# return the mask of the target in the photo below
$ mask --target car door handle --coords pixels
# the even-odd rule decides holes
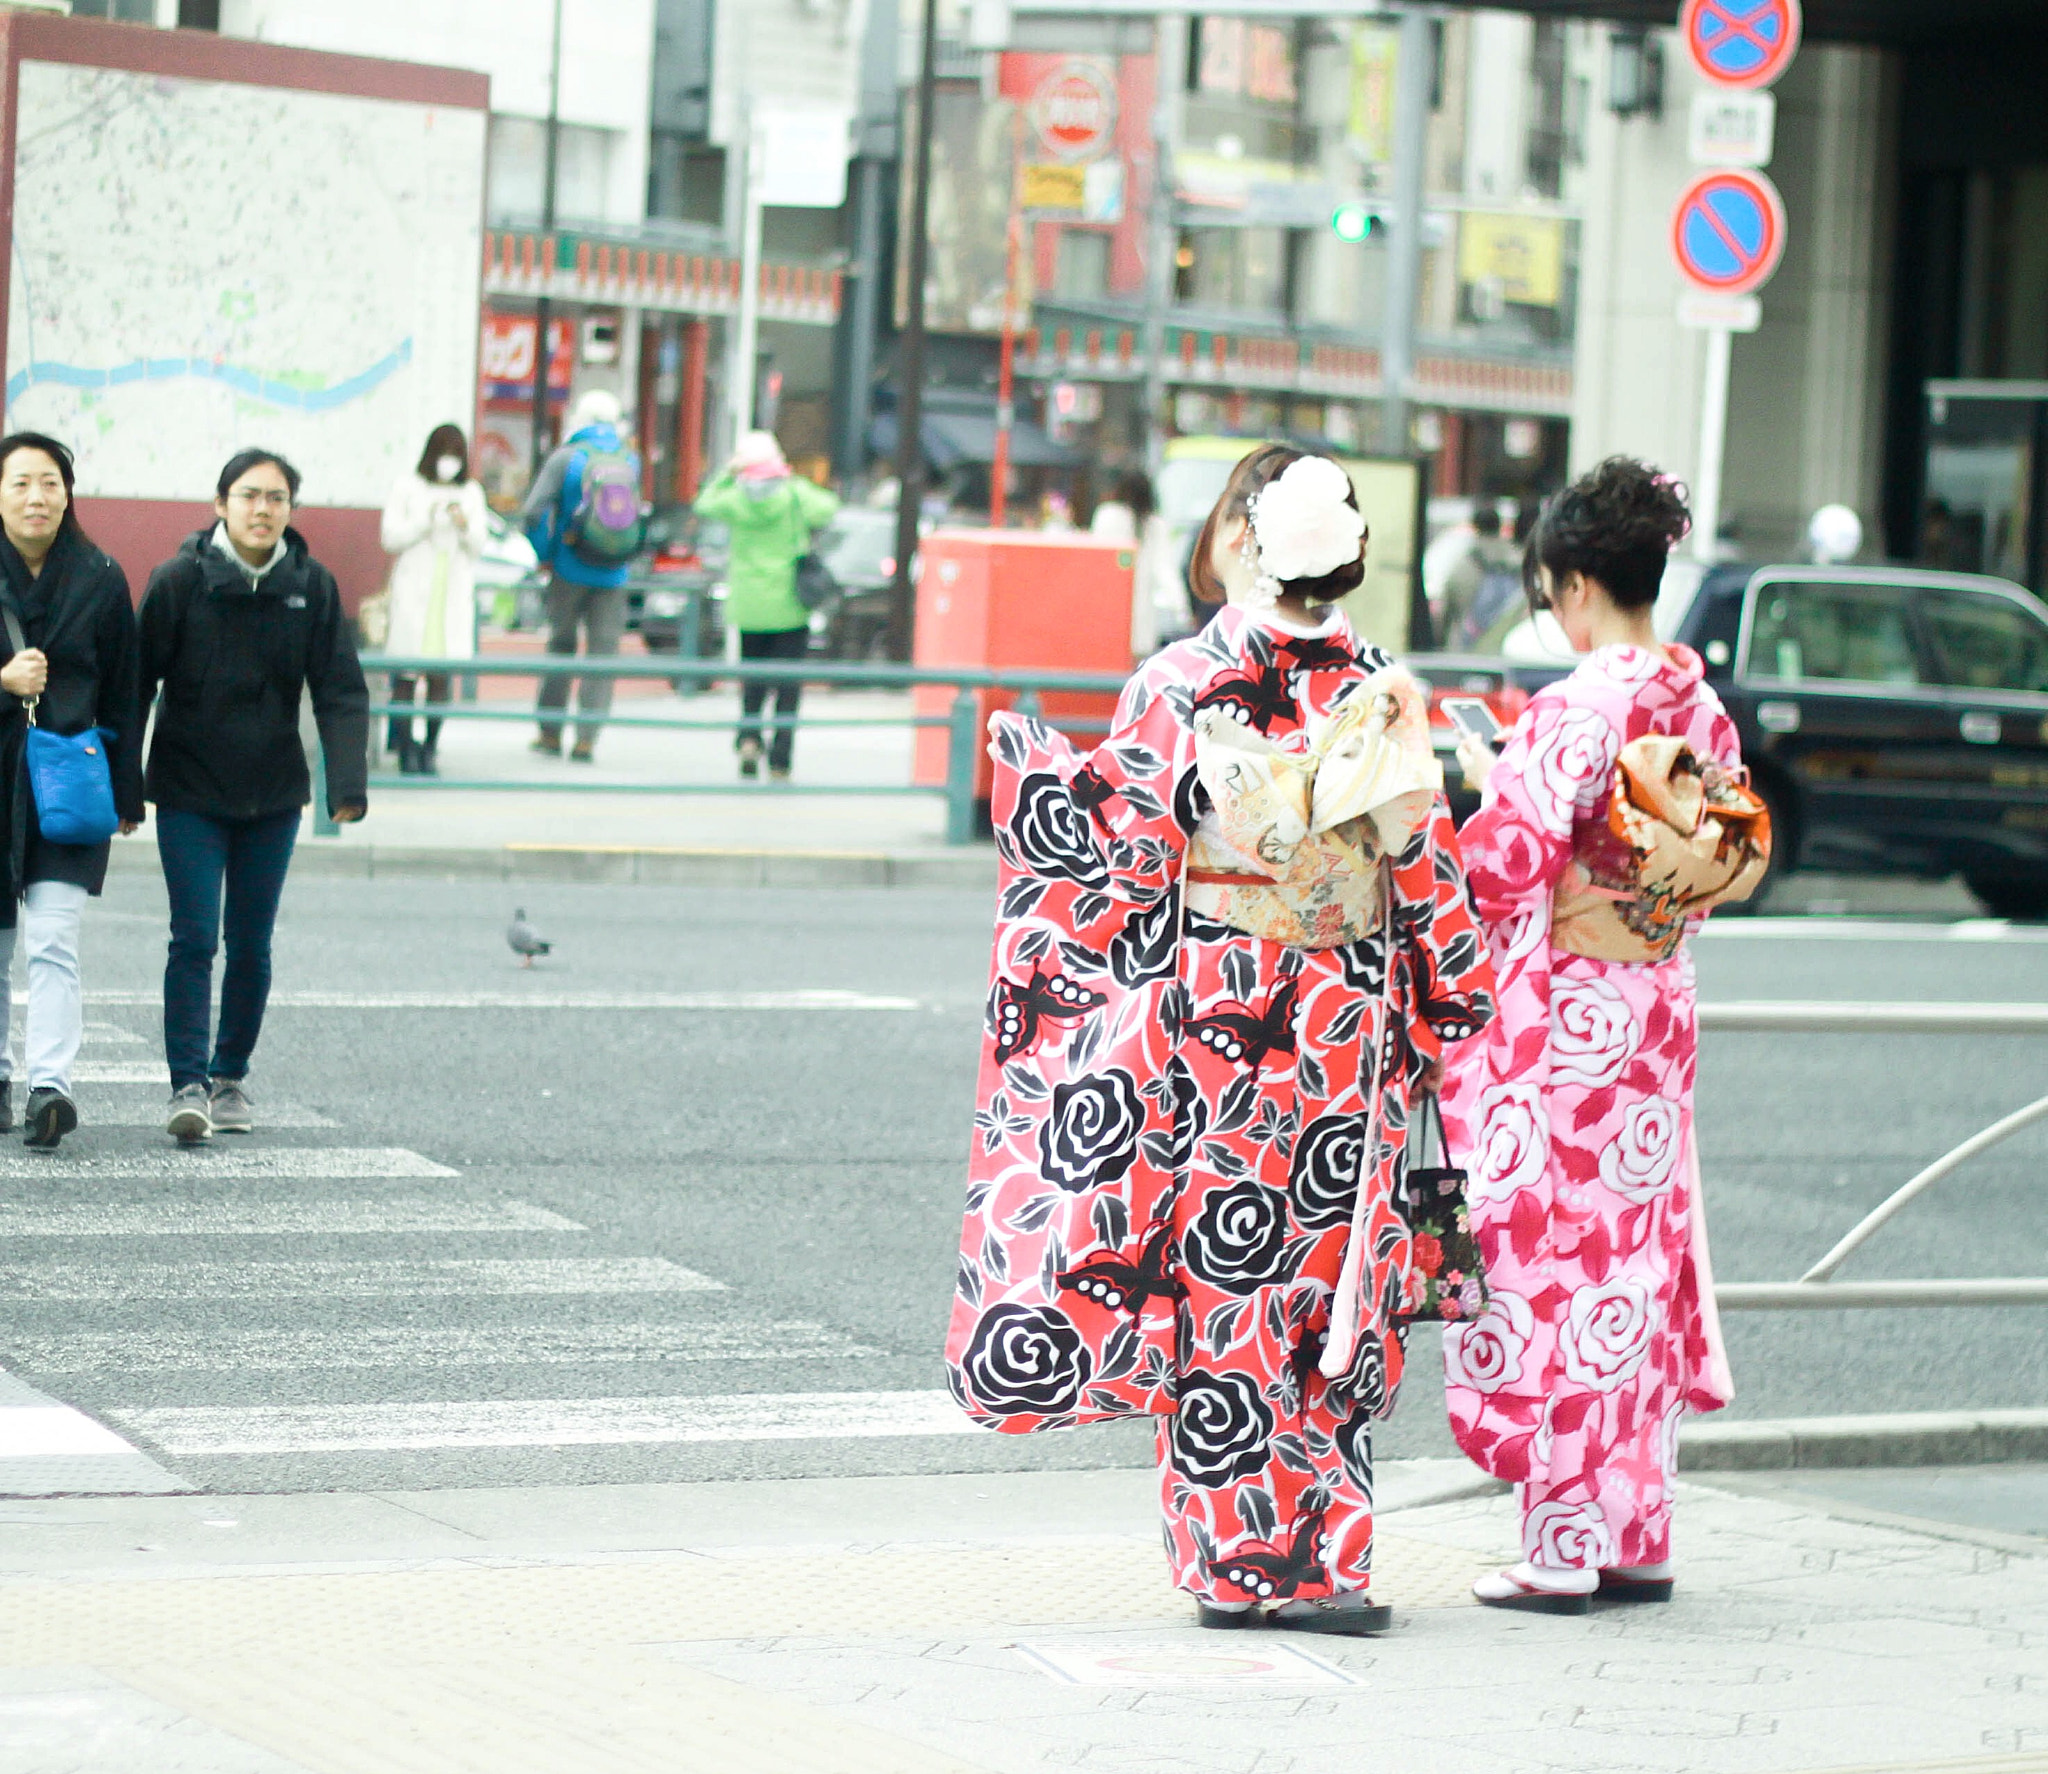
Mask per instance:
[[[1999,743],[2002,735],[2002,724],[1998,714],[1982,711],[1969,711],[1962,714],[1959,725],[1962,738],[1971,744],[1994,745]]]
[[[1758,704],[1756,714],[1758,725],[1768,733],[1789,734],[1799,731],[1801,726],[1801,709],[1799,703],[1784,701],[1765,701]]]

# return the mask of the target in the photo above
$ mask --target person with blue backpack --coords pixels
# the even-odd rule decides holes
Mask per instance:
[[[547,458],[527,494],[517,517],[549,578],[547,601],[549,655],[574,658],[580,641],[587,658],[616,656],[625,626],[629,565],[642,546],[645,534],[641,459],[621,429],[622,411],[616,395],[591,389],[576,401],[568,439]],[[573,762],[592,762],[597,734],[612,701],[613,679],[587,675],[580,682]],[[569,676],[546,677],[538,696],[539,733],[529,749],[541,755],[561,756],[564,711],[569,700]]]

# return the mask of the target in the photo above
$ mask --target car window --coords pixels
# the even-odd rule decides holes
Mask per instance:
[[[2048,624],[2007,598],[1981,593],[1947,590],[1922,592],[1921,607],[1933,642],[1941,683],[1975,689],[2048,691]]]
[[[1782,581],[1759,586],[1746,664],[1747,675],[1753,679],[1831,681],[1886,685],[1914,685],[1922,681],[1909,619],[1906,588],[1870,584]]]

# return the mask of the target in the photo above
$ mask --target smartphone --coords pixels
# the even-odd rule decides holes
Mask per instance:
[[[1497,744],[1504,730],[1484,701],[1476,697],[1445,697],[1441,703],[1444,713],[1460,733],[1489,745]]]

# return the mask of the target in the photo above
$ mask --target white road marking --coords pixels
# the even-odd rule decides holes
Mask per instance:
[[[1949,921],[1913,921],[1826,916],[1732,917],[1723,915],[1710,920],[1700,934],[1706,939],[1964,942],[2048,942],[2048,926],[2017,924],[1998,919],[1972,918]]]
[[[334,1330],[241,1331],[230,1329],[118,1332],[71,1330],[42,1334],[9,1333],[8,1347],[41,1373],[270,1372],[330,1369],[783,1361],[872,1359],[885,1354],[810,1321],[790,1321],[764,1324],[564,1324],[476,1326],[375,1326]]]
[[[46,1155],[18,1150],[0,1151],[0,1179],[125,1180],[170,1177],[183,1178],[293,1180],[457,1178],[461,1173],[406,1148],[237,1148],[221,1138],[199,1149],[182,1149],[168,1141],[154,1153],[76,1154],[64,1149]]]
[[[237,1201],[154,1200],[119,1203],[0,1202],[0,1237],[114,1237],[212,1235],[370,1235],[436,1232],[580,1232],[582,1224],[539,1207],[516,1201],[466,1202],[429,1198]]]
[[[170,1081],[168,1067],[160,1062],[99,1062],[82,1060],[74,1064],[72,1075],[73,1084],[155,1084],[168,1089]]]
[[[840,989],[800,989],[779,991],[718,991],[669,993],[520,991],[276,991],[268,999],[269,1008],[360,1010],[416,1009],[485,1010],[725,1011],[730,1010],[795,1011],[900,1011],[920,1008],[918,999]],[[160,993],[117,991],[87,993],[88,1002],[112,1005],[160,1005]]]
[[[0,1497],[92,1494],[165,1494],[191,1488],[104,1424],[0,1371]]]
[[[135,1101],[116,1103],[101,1094],[100,1087],[91,1087],[78,1093],[78,1104],[81,1126],[86,1129],[139,1128],[163,1129],[168,1111],[167,1099],[154,1091]],[[339,1125],[334,1119],[306,1107],[263,1099],[255,1105],[259,1129],[332,1129]]]
[[[527,1260],[469,1259],[364,1262],[332,1261],[150,1264],[96,1263],[15,1264],[0,1271],[0,1299],[18,1303],[81,1300],[97,1302],[239,1298],[356,1298],[440,1296],[665,1294],[725,1291],[723,1283],[655,1257]]]
[[[73,1408],[55,1403],[46,1405],[17,1405],[0,1407],[0,1460],[20,1458],[56,1458],[136,1452],[130,1444],[109,1428]]]
[[[981,1434],[943,1390],[466,1402],[412,1404],[145,1408],[108,1413],[174,1457],[514,1447],[733,1442]]]

